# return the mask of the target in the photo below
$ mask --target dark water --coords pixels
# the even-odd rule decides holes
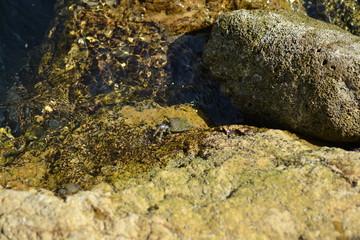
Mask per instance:
[[[22,81],[16,78],[15,74],[26,62],[27,53],[36,46],[40,44],[44,38],[50,22],[54,16],[53,8],[56,1],[54,0],[0,0],[0,103],[4,103],[6,96],[6,90],[13,85],[15,81]]]
[[[350,32],[355,35],[360,35],[359,24],[359,18],[360,0],[334,1],[336,0],[330,1],[321,0],[323,1],[315,0],[303,0],[303,4],[306,10],[307,15],[314,18],[325,22],[334,24]]]
[[[243,122],[243,116],[232,104],[229,98],[223,95],[220,90],[220,84],[213,79],[208,70],[203,64],[201,60],[201,55],[206,42],[209,37],[211,28],[206,30],[189,33],[182,36],[175,40],[169,47],[167,54],[168,61],[167,70],[170,77],[167,83],[166,100],[168,105],[183,104],[191,104],[202,112],[211,125],[219,126],[224,125],[237,124]]]

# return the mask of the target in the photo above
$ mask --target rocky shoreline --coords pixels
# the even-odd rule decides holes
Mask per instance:
[[[311,144],[288,132],[279,130],[255,129],[239,135],[234,125],[231,134],[216,132],[205,139],[202,151],[195,158],[180,151],[165,167],[154,169],[149,174],[142,174],[126,181],[120,181],[112,185],[102,183],[96,186],[90,191],[81,191],[64,199],[54,196],[53,192],[42,190],[21,191],[1,190],[0,197],[2,204],[0,222],[3,236],[12,239],[157,239],[230,239],[241,237],[249,239],[272,239],[276,238],[299,239],[330,239],[356,237],[360,236],[359,186],[358,181],[360,174],[359,152],[346,151],[338,148],[320,147]]]
[[[360,152],[351,145],[336,146],[284,130],[261,127],[241,123],[243,117],[227,106],[219,91],[220,86],[211,80],[211,75],[201,61],[203,46],[209,34],[209,27],[221,13],[243,8],[272,10],[281,8],[304,11],[303,2],[295,1],[195,1],[170,2],[148,1],[119,1],[73,0],[66,4],[58,0],[56,6],[56,15],[47,40],[36,54],[42,58],[34,58],[18,75],[23,81],[10,90],[7,111],[12,123],[0,129],[0,239],[260,239],[356,239],[360,237],[360,196],[359,192],[360,164]],[[170,133],[165,130],[161,138],[156,134],[160,124],[169,124]],[[185,128],[170,126],[172,118],[187,123]],[[230,116],[232,120],[225,124],[213,124],[219,122]],[[13,132],[16,125],[20,132]]]

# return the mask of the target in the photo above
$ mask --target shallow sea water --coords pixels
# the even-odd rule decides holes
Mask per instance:
[[[54,9],[55,0],[18,0],[14,1],[10,0],[2,0],[0,3],[0,104],[5,102],[6,94],[7,89],[13,85],[15,81],[22,81],[16,77],[16,73],[26,62],[27,55],[34,47],[39,46],[44,38],[50,23],[54,16],[53,7]]]

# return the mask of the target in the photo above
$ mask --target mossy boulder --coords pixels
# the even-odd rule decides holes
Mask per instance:
[[[268,124],[268,126],[284,128],[315,137],[330,141],[345,142],[355,142],[360,140],[360,38],[332,25],[316,20],[292,11],[281,10],[275,11],[253,10],[239,10],[221,15],[214,25],[210,39],[207,43],[203,53],[203,60],[215,77],[221,81],[225,93],[232,97],[234,104],[250,118],[259,122]]]

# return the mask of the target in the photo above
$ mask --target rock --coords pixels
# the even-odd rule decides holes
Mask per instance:
[[[102,4],[116,1],[97,1],[74,0],[75,6],[64,6],[54,22],[59,22],[52,34],[56,48],[47,48],[40,65],[35,60],[36,74],[20,74],[20,79],[27,75],[33,80],[37,73],[42,81],[35,85],[39,95],[17,106],[20,121],[30,135],[17,137],[4,130],[0,145],[0,239],[245,239],[354,239],[360,235],[359,186],[360,169],[359,152],[313,145],[286,131],[262,129],[248,126],[232,125],[210,130],[198,111],[188,105],[176,104],[163,108],[149,99],[156,92],[161,94],[162,84],[176,82],[181,89],[195,74],[196,67],[188,68],[199,56],[204,37],[198,38],[187,35],[175,44],[160,28],[151,23],[150,8],[143,15],[132,8],[144,4],[166,2],[161,0],[121,1],[115,9]],[[191,0],[181,1],[180,12],[174,8],[175,0],[162,11],[153,10],[153,17],[165,14],[169,24],[169,30],[179,33],[190,29],[195,30],[202,26],[202,17],[194,19],[198,11],[205,16],[224,4],[234,1],[206,1],[215,8],[199,7]],[[161,143],[153,137],[157,124],[171,118],[184,119],[195,128],[163,136]],[[170,76],[165,62],[184,57],[185,61],[171,63],[179,69],[175,79]],[[79,2],[93,3],[94,7],[78,7]],[[203,86],[191,81],[194,88],[204,90]],[[183,121],[175,129],[185,130]],[[277,0],[260,1],[264,5]],[[197,43],[197,47],[189,47],[190,43]],[[246,1],[235,1],[237,5]],[[210,99],[215,95],[208,93]],[[131,22],[132,17],[139,17]]]
[[[66,202],[54,196],[49,191],[31,192],[19,192],[7,190],[2,190],[0,194],[3,205],[3,207],[0,211],[3,216],[0,220],[0,224],[3,228],[0,238],[19,239],[105,239],[142,239],[149,234],[149,227],[147,223],[142,223],[143,219],[135,214],[131,214],[122,216],[115,214],[114,204],[109,197],[104,194],[93,192],[83,192],[73,197],[68,197]],[[109,231],[110,234],[105,233]]]
[[[81,191],[62,200],[48,190],[32,190],[28,191],[0,190],[0,239],[164,239],[356,239],[360,234],[360,198],[358,181],[360,177],[360,153],[336,148],[315,146],[286,131],[253,128],[243,134],[230,134],[215,132],[204,141],[204,150],[194,158],[180,152],[165,167],[154,169],[150,174],[140,174],[127,181],[120,179],[113,185],[102,183],[96,186],[90,191]],[[232,129],[246,127],[232,125]]]
[[[260,122],[264,122],[274,127],[284,128],[330,141],[337,141],[350,142],[360,140],[360,38],[349,33],[335,26],[318,21],[291,11],[240,10],[224,14],[218,18],[203,52],[203,60],[214,76],[222,82],[224,92],[231,97],[235,105],[248,116]]]
[[[180,34],[205,28],[211,26],[216,18],[223,12],[239,9],[283,9],[303,11],[302,1],[284,0],[259,0],[255,1],[251,0],[222,1],[184,0],[180,2],[176,0],[145,0],[142,9],[143,16],[145,21],[154,22],[171,32],[174,32]]]

